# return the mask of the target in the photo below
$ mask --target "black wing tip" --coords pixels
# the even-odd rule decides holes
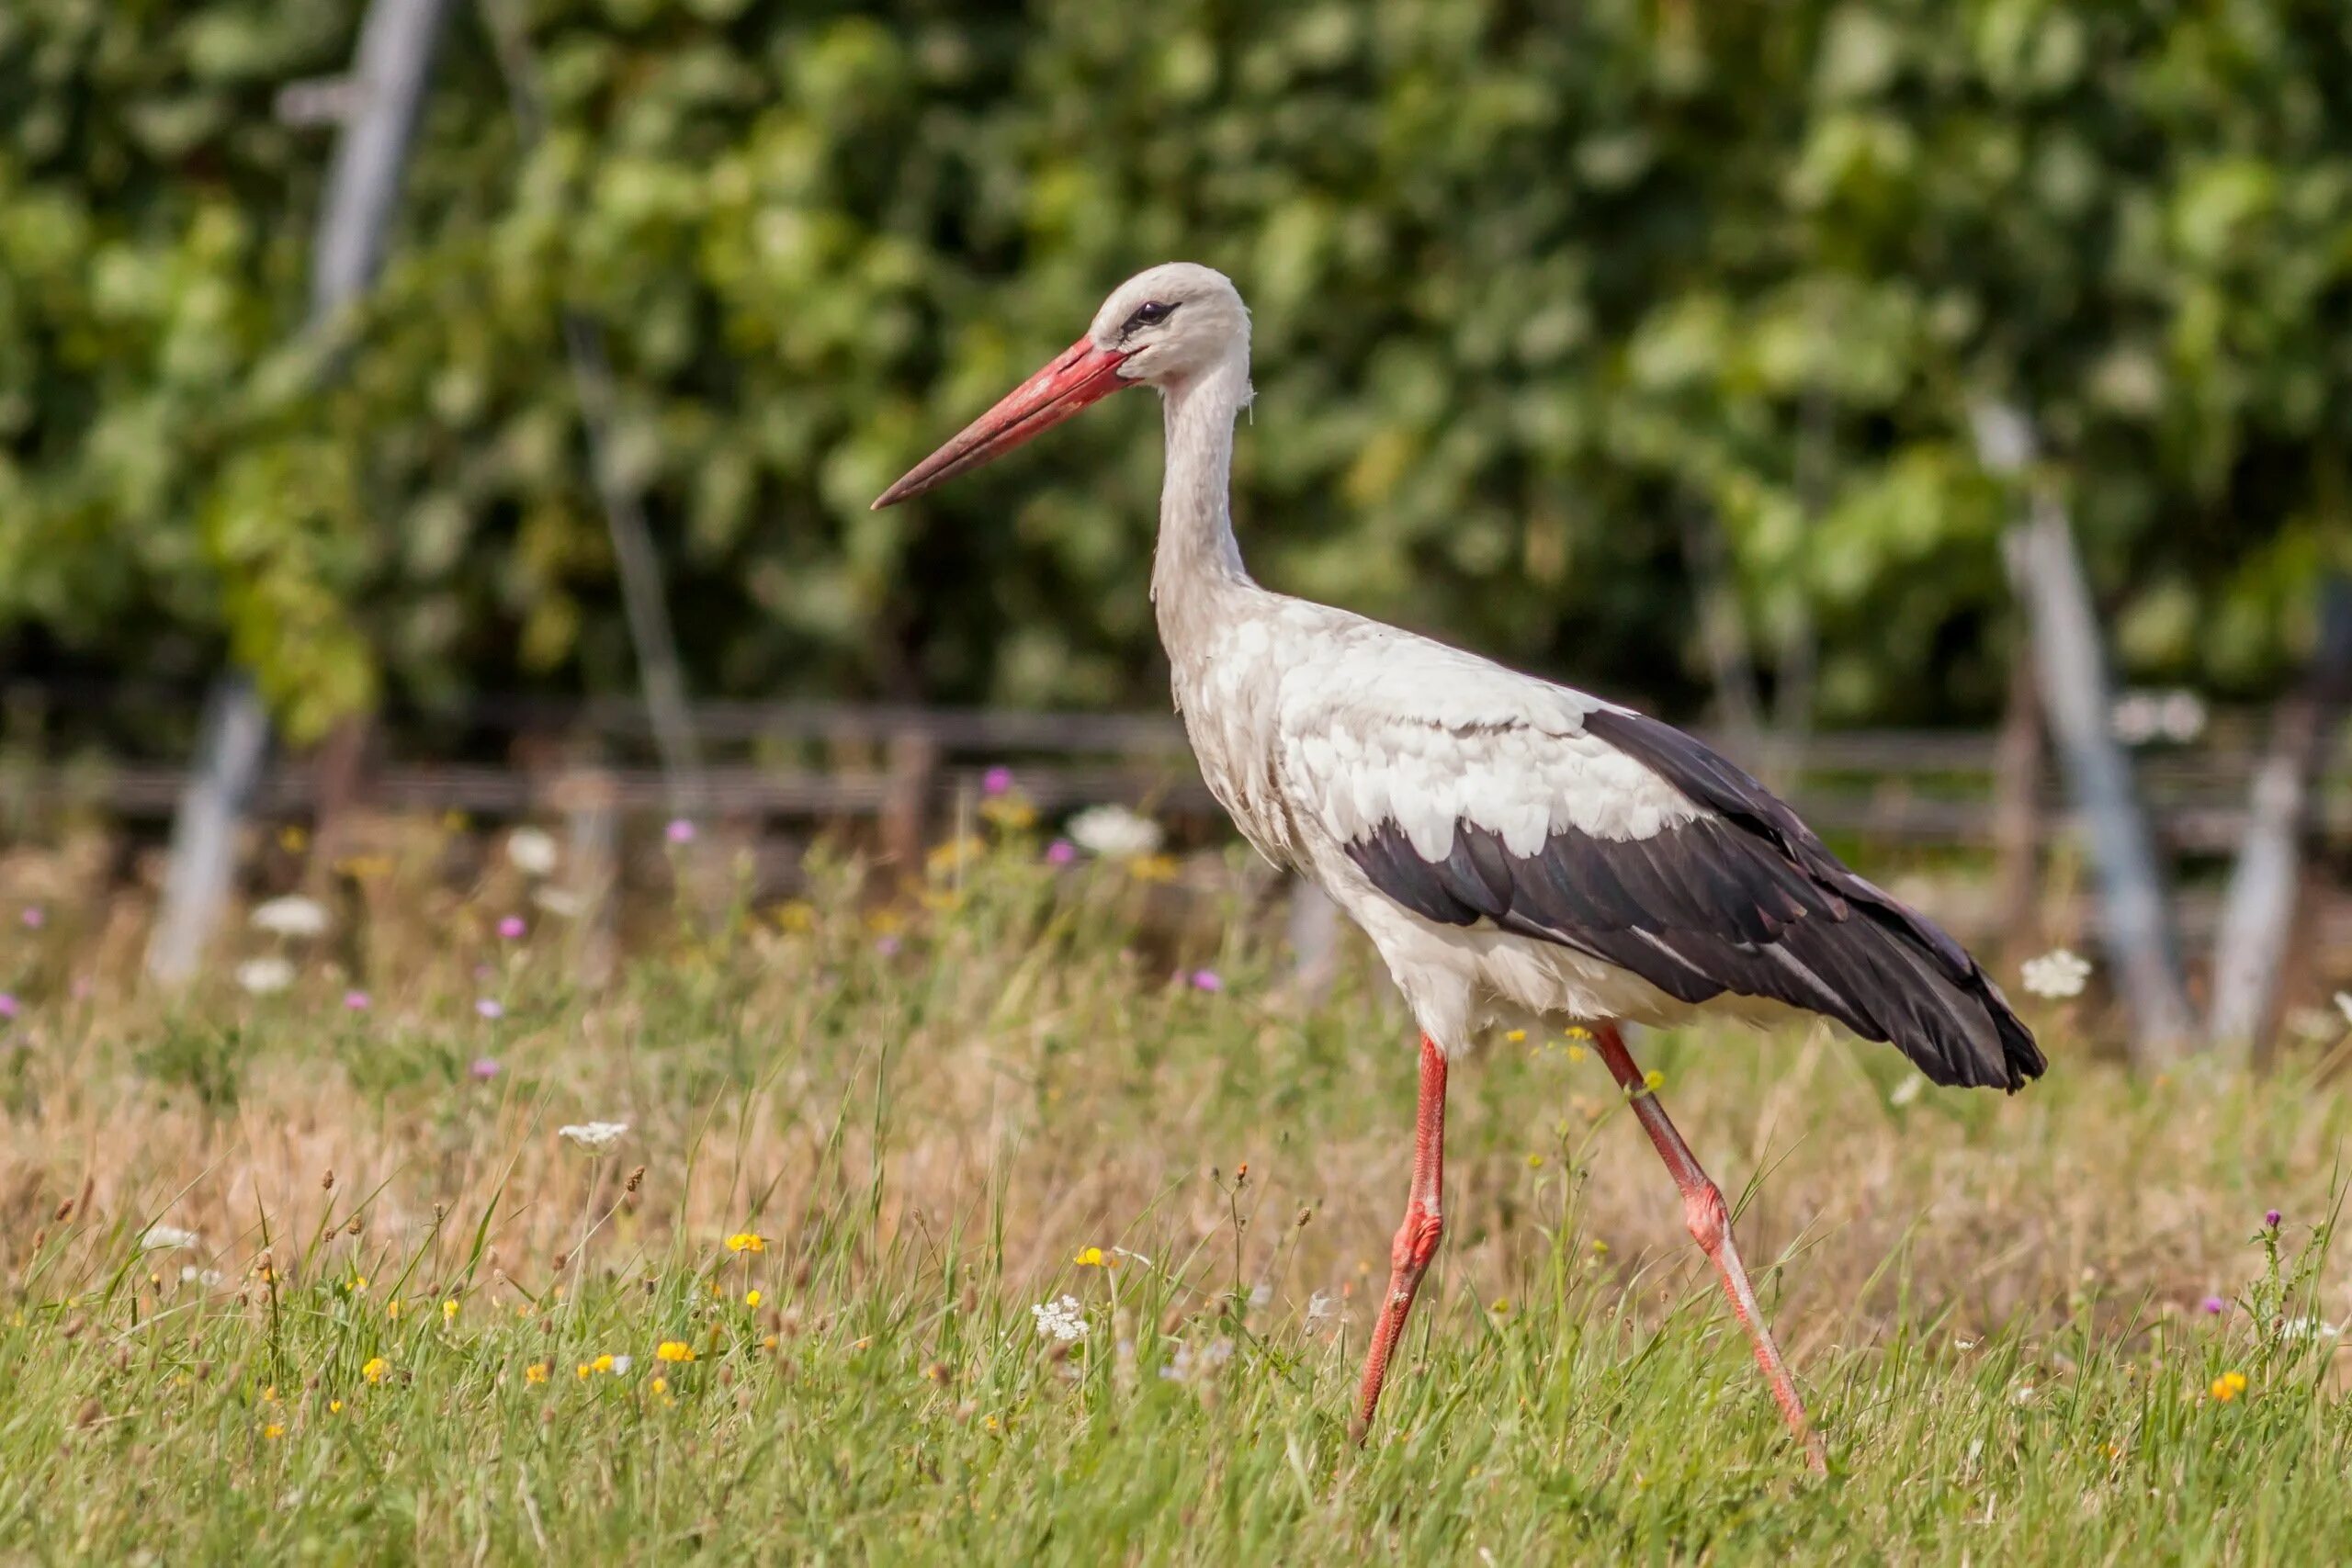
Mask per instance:
[[[2034,1036],[1981,968],[1972,964],[1968,980],[1956,987],[1926,1030],[1889,1030],[1890,1039],[1930,1081],[1941,1087],[1997,1089],[2013,1095],[2047,1072],[2048,1063]]]

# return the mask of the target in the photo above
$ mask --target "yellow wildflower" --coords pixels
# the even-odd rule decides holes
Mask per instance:
[[[1498,1298],[1492,1304],[1491,1311],[1498,1315],[1507,1315],[1511,1310],[1510,1302],[1506,1298]]]
[[[355,1293],[365,1292],[369,1287],[369,1280],[365,1275],[355,1275],[352,1280],[350,1289]]]
[[[548,1382],[550,1369],[547,1362],[534,1362],[526,1367],[525,1374],[527,1382],[533,1384],[543,1384]]]
[[[594,1371],[599,1372],[609,1373],[615,1370],[616,1360],[612,1354],[607,1353],[597,1356],[592,1364]]]
[[[1530,1168],[1541,1168],[1545,1162],[1545,1156],[1540,1153],[1530,1153],[1527,1157],[1527,1163]]]
[[[1606,1254],[1610,1250],[1609,1245],[1605,1240],[1596,1237],[1590,1242],[1590,1250],[1597,1255]]]
[[[1586,1057],[1587,1054],[1582,1046],[1571,1043],[1566,1049],[1567,1059],[1572,1063],[1581,1063]]]
[[[664,1362],[676,1363],[691,1362],[696,1359],[696,1354],[691,1345],[683,1341],[662,1341],[657,1348],[657,1359]]]
[[[986,844],[976,836],[967,835],[939,843],[926,853],[926,870],[935,876],[949,874],[979,858],[986,852]]]
[[[594,1370],[590,1362],[582,1362],[577,1365],[575,1371],[576,1377],[582,1381],[587,1380]]]
[[[805,933],[814,929],[816,921],[816,912],[812,905],[805,901],[794,900],[779,906],[774,912],[774,918],[780,930],[794,933]]]
[[[1523,1043],[1528,1036],[1525,1029],[1513,1029],[1506,1032],[1505,1038],[1508,1043],[1514,1044]]]
[[[745,1252],[763,1253],[766,1248],[764,1236],[755,1233],[744,1232],[729,1236],[725,1244],[729,1252],[741,1253]]]
[[[380,1383],[390,1370],[390,1363],[383,1358],[379,1356],[369,1359],[362,1367],[361,1375],[370,1385]]]
[[[454,1323],[459,1312],[459,1303],[455,1298],[444,1300],[441,1310],[445,1324]]]
[[[2210,1391],[2212,1398],[2218,1402],[2226,1403],[2233,1401],[2248,1389],[2248,1380],[2243,1372],[2233,1371],[2224,1373],[2211,1383]]]
[[[755,1308],[760,1305],[763,1299],[763,1293],[756,1287],[746,1292],[744,1298],[744,1304],[748,1307]]]
[[[388,1301],[386,1309],[388,1318],[396,1320],[401,1315],[402,1304],[400,1299],[396,1297]]]
[[[772,1350],[775,1349],[778,1344],[778,1336],[770,1333],[762,1339],[761,1344],[763,1349]]]
[[[1081,1267],[1102,1267],[1104,1263],[1103,1254],[1099,1247],[1089,1247],[1080,1250],[1073,1258],[1074,1265]]]
[[[331,1400],[329,1406],[330,1414],[340,1414],[344,1407],[344,1402],[338,1398]]]
[[[1653,1091],[1662,1088],[1666,1080],[1664,1072],[1652,1068],[1644,1075],[1644,1081],[1646,1088]]]
[[[1564,1032],[1565,1036],[1571,1041],[1588,1041],[1593,1038],[1589,1031],[1581,1026],[1569,1026]]]
[[[285,1428],[280,1423],[271,1423],[264,1427],[263,1435],[266,1439],[275,1439],[283,1436]]]
[[[1129,874],[1138,881],[1154,884],[1172,883],[1176,878],[1180,868],[1174,857],[1165,854],[1148,854],[1136,857],[1126,863]]]
[[[1011,831],[1024,830],[1034,826],[1038,818],[1036,809],[1031,803],[1017,795],[1009,794],[984,800],[979,808],[982,818],[997,827]]]
[[[658,1375],[650,1381],[650,1386],[652,1393],[658,1395],[667,1393],[669,1387],[667,1379]]]
[[[276,1403],[279,1397],[275,1385],[269,1385],[263,1390],[260,1397],[266,1403]]]
[[[310,839],[307,832],[301,826],[289,824],[280,829],[278,840],[282,848],[290,853],[300,853],[307,846]]]

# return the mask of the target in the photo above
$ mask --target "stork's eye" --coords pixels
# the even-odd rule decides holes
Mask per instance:
[[[1136,309],[1126,321],[1124,331],[1131,332],[1140,327],[1156,325],[1165,321],[1176,310],[1176,305],[1157,301],[1148,301]]]

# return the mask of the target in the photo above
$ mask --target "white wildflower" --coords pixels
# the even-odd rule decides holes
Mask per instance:
[[[2061,947],[2028,961],[2021,967],[2021,979],[2026,989],[2036,996],[2051,999],[2074,998],[2080,995],[2091,972],[2089,962],[2067,949]]]
[[[2012,1403],[2020,1405],[2030,1404],[2036,1395],[2036,1386],[2028,1382],[2017,1386],[2012,1393]]]
[[[2176,690],[2165,694],[2161,705],[2160,728],[2166,739],[2179,744],[2192,742],[2202,734],[2208,720],[2208,709],[2202,698],[2194,691]]]
[[[2352,992],[2339,991],[2334,994],[2333,1002],[2348,1025],[2352,1025]]]
[[[2199,694],[2185,689],[2143,690],[2125,693],[2116,699],[2110,712],[2110,730],[2118,740],[2128,746],[2143,746],[2159,739],[2183,745],[2195,741],[2205,730],[2209,716],[2207,705]]]
[[[1926,1081],[1924,1077],[1917,1074],[1910,1074],[1904,1077],[1890,1092],[1888,1098],[1890,1105],[1899,1107],[1909,1105],[1917,1100],[1923,1091]]]
[[[517,870],[531,877],[545,877],[553,873],[559,862],[559,848],[553,837],[541,829],[527,826],[515,829],[508,835],[505,845],[506,858]]]
[[[2148,744],[2160,734],[2163,721],[2161,698],[2153,693],[2131,692],[2120,695],[2114,700],[2110,712],[2110,732],[2124,746],[2137,747]]]
[[[1069,1343],[1082,1337],[1089,1330],[1080,1302],[1065,1293],[1055,1301],[1033,1304],[1032,1311],[1036,1331],[1040,1336]]]
[[[1304,1311],[1306,1325],[1311,1329],[1337,1316],[1338,1310],[1332,1299],[1328,1293],[1318,1291],[1311,1294]]]
[[[250,924],[258,931],[286,938],[315,938],[325,934],[330,925],[330,917],[325,908],[315,900],[298,895],[288,895],[267,900],[254,908],[249,917]]]
[[[633,1356],[628,1354],[614,1354],[611,1359],[610,1371],[614,1375],[626,1375],[633,1365]]]
[[[216,1288],[221,1283],[222,1276],[217,1269],[199,1269],[193,1265],[182,1267],[179,1277],[183,1283],[195,1282],[208,1289]]]
[[[2314,1337],[2332,1338],[2340,1335],[2338,1326],[2313,1317],[2303,1316],[2287,1320],[2280,1327],[2281,1337],[2292,1340]]]
[[[150,1226],[141,1236],[139,1244],[141,1251],[162,1250],[194,1247],[201,1244],[200,1234],[190,1230],[159,1223]]]
[[[2346,1022],[2352,1022],[2352,1019],[2340,1019],[2336,1011],[2327,1009],[2305,1006],[2288,1009],[2280,1022],[2284,1031],[2295,1038],[2316,1042],[2332,1041],[2342,1033]]]
[[[560,1126],[557,1131],[560,1136],[593,1152],[602,1152],[613,1146],[628,1130],[628,1122],[598,1121]]]
[[[292,963],[282,957],[271,955],[251,959],[238,965],[234,973],[238,985],[253,995],[268,995],[285,991],[296,978],[296,969]]]
[[[1124,807],[1113,804],[1095,806],[1075,815],[1066,826],[1069,840],[1091,853],[1108,859],[1133,859],[1155,853],[1162,842],[1163,833],[1158,823]]]
[[[575,891],[553,886],[545,886],[535,890],[532,896],[533,904],[544,912],[564,919],[575,919],[582,913],[586,907],[584,898]]]
[[[1261,1309],[1270,1304],[1273,1295],[1272,1286],[1269,1283],[1261,1281],[1252,1287],[1249,1299],[1249,1305],[1254,1309]]]

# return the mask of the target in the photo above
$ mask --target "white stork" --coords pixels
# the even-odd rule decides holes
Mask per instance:
[[[1491,1018],[1533,1013],[1585,1025],[1679,1188],[1690,1231],[1713,1261],[1781,1409],[1817,1471],[1824,1456],[1739,1259],[1722,1193],[1694,1159],[1624,1044],[1617,1021],[1670,1024],[1703,1011],[1761,1021],[1810,1010],[1903,1051],[1935,1084],[2018,1088],[2044,1070],[2044,1056],[1984,972],[1949,935],[1843,865],[1780,799],[1693,739],[1639,713],[1363,617],[1268,591],[1248,576],[1230,525],[1228,486],[1236,413],[1250,401],[1249,312],[1227,277],[1181,262],[1149,268],[1114,290],[1078,341],[881,495],[877,508],[906,500],[1002,454],[1115,390],[1149,385],[1163,395],[1167,459],[1151,591],[1177,702],[1209,787],[1267,859],[1317,882],[1370,936],[1420,1026],[1419,1093],[1411,1189],[1354,1414],[1359,1438],[1370,1426],[1391,1355],[1441,1236],[1443,1108],[1448,1063]]]

